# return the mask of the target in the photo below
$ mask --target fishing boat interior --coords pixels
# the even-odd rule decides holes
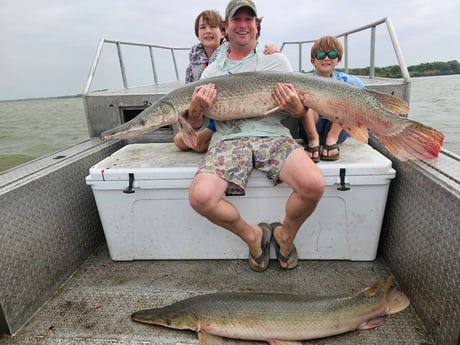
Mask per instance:
[[[392,274],[396,284],[410,299],[410,306],[397,314],[388,316],[383,326],[315,340],[305,340],[302,344],[431,344],[454,345],[459,343],[460,321],[460,201],[460,157],[444,148],[436,159],[401,162],[395,158],[371,135],[368,145],[346,140],[339,161],[319,163],[327,181],[327,192],[314,217],[307,221],[296,240],[300,260],[297,268],[290,271],[281,270],[273,254],[269,268],[263,273],[252,272],[247,263],[247,249],[239,239],[198,216],[188,205],[187,191],[202,154],[176,151],[172,142],[175,126],[166,126],[137,139],[100,141],[100,133],[128,121],[168,92],[183,85],[180,57],[187,59],[189,48],[103,39],[99,42],[82,98],[86,114],[89,136],[88,140],[0,173],[0,345],[54,344],[97,345],[198,344],[197,334],[132,322],[130,315],[135,311],[163,306],[188,297],[214,292],[270,292],[330,296],[356,294],[377,280],[385,281]],[[410,102],[411,79],[390,18],[386,18],[337,35],[344,44],[344,69],[348,70],[350,53],[356,40],[369,41],[369,75],[359,76],[367,87],[395,95]],[[245,194],[237,193],[225,196],[240,207],[248,219],[275,221],[287,197],[286,186],[274,187],[255,173]],[[127,50],[142,49],[152,72],[152,81],[145,86],[128,84],[129,63],[123,53]],[[403,77],[392,79],[375,76],[375,57],[382,50],[393,51]],[[102,57],[111,54],[123,81],[120,87],[94,90],[94,80],[104,80]],[[299,72],[309,68],[303,60],[315,39],[282,43],[282,52],[297,56],[290,61]],[[162,80],[162,73],[169,68],[173,79]],[[235,344],[228,338],[224,344]]]

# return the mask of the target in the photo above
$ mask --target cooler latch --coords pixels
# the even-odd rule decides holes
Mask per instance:
[[[134,173],[129,173],[129,183],[128,187],[123,190],[123,193],[132,194],[130,193],[135,193],[133,186],[134,179]]]
[[[341,167],[339,175],[340,177],[340,187],[337,188],[337,190],[342,191],[346,191],[350,190],[350,185],[349,183],[345,183],[346,171],[346,169]]]

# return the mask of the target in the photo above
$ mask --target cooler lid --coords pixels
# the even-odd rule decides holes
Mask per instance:
[[[203,155],[192,151],[183,152],[177,149],[173,143],[150,143],[148,144],[130,144],[125,146],[111,155],[90,168],[89,174],[89,178],[94,181],[116,181],[127,180],[130,173],[136,174],[136,180],[175,179],[191,179],[193,178],[202,159]]]
[[[341,168],[342,169],[346,169],[346,176],[386,176],[392,178],[395,176],[395,171],[392,167],[392,162],[386,157],[369,145],[360,143],[352,138],[348,138],[344,143],[340,145],[340,159],[333,162],[325,161],[321,161],[317,164],[321,169],[325,177],[330,176],[337,176]]]
[[[178,150],[173,143],[150,143],[148,144],[131,144],[124,147],[90,168],[90,174],[89,179],[93,181],[127,181],[130,174],[135,174],[137,180],[193,179],[204,154],[189,151],[183,152]],[[338,176],[341,169],[346,169],[346,176],[386,176],[393,179],[395,173],[390,160],[368,145],[362,144],[349,137],[341,146],[341,156],[339,160],[332,162],[321,161],[318,165],[321,169],[325,177]]]

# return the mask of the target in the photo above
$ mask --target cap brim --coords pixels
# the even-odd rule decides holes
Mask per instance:
[[[249,9],[253,12],[254,16],[258,17],[257,16],[257,14],[255,10],[251,7],[247,5],[243,5],[236,7],[236,8],[229,12],[228,17],[233,17],[236,13],[240,9],[245,7]]]

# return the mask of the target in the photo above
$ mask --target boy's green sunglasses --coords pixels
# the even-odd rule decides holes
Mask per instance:
[[[339,55],[340,54],[336,51],[331,51],[327,52],[318,52],[314,54],[314,57],[319,60],[325,59],[326,55],[327,56],[331,59],[334,59],[338,57]]]

